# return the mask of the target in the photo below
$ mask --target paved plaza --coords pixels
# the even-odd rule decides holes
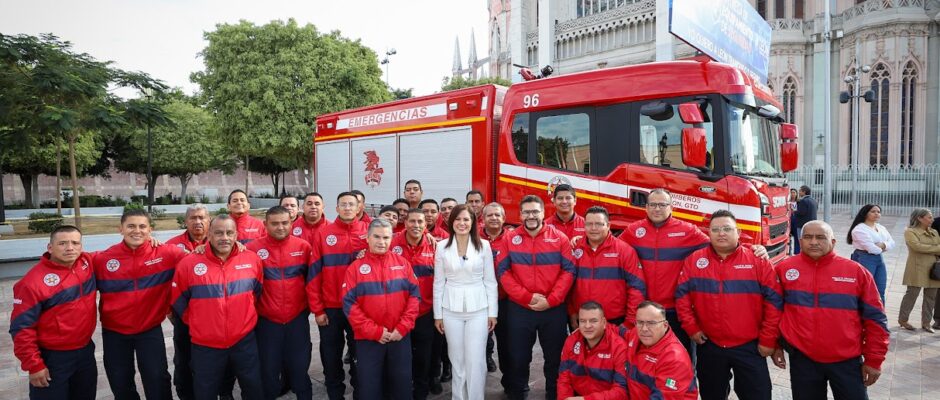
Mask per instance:
[[[901,283],[907,251],[903,243],[903,233],[909,218],[885,216],[881,222],[892,232],[899,247],[885,256],[888,269],[887,312],[891,341],[881,379],[869,389],[870,399],[936,399],[940,390],[940,333],[930,334],[920,330],[912,332],[900,329],[897,324],[898,310],[905,288]],[[0,338],[0,350],[5,356],[0,359],[0,399],[26,399],[28,381],[26,373],[20,370],[18,361],[13,355],[11,337],[4,333]],[[544,380],[542,372],[541,354],[537,348],[531,368],[530,399],[544,399]],[[770,366],[775,399],[791,399],[788,372]],[[12,306],[12,286],[16,280],[9,279],[0,281],[0,295],[4,300],[2,304],[3,317],[0,326],[5,333],[9,330],[9,316]],[[96,356],[99,362],[98,399],[112,399],[101,361],[102,357],[100,327],[93,338],[97,346]],[[837,253],[846,257],[851,251],[845,240],[845,235],[852,217],[848,215],[836,215],[833,219],[840,222],[834,227],[839,242]],[[310,371],[314,386],[314,397],[318,399],[326,398],[322,369],[316,349]],[[499,382],[499,372],[488,375],[486,398],[498,399],[504,398]],[[172,328],[169,322],[163,323],[168,360],[172,360]],[[450,398],[449,384],[445,384],[445,393],[431,399]],[[318,332],[313,328],[314,349],[318,348]],[[920,303],[918,299],[912,316],[919,315]],[[347,391],[347,398],[351,398],[351,391]],[[294,399],[291,394],[284,399]],[[911,322],[919,328],[917,321]]]

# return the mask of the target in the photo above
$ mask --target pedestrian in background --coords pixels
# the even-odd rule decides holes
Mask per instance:
[[[799,239],[802,226],[806,223],[817,219],[817,210],[818,208],[816,200],[811,195],[811,190],[808,186],[804,185],[800,187],[799,194],[799,198],[796,205],[794,216],[791,221],[795,227],[795,237]],[[794,243],[794,254],[800,254],[800,244],[798,239]]]
[[[940,285],[940,281],[930,279],[930,272],[940,253],[940,236],[936,230],[931,227],[933,216],[930,210],[923,208],[915,208],[911,214],[909,227],[905,230],[904,237],[909,251],[902,283],[908,287],[901,303],[898,320],[899,325],[908,330],[915,329],[908,321],[911,312],[918,296],[923,288],[924,296],[921,311],[921,322],[923,329],[931,333],[935,333],[930,325],[935,306],[936,296]]]
[[[796,224],[796,217],[797,203],[799,199],[799,195],[797,189],[791,188],[788,202],[788,206],[790,210],[790,244],[789,255],[794,255],[798,246],[798,228]]]
[[[885,302],[885,294],[887,273],[883,253],[892,250],[896,245],[888,230],[877,222],[881,219],[881,207],[873,204],[867,204],[860,209],[852,223],[847,238],[847,243],[854,246],[855,250],[851,255],[851,259],[864,266],[873,276],[883,305]]]

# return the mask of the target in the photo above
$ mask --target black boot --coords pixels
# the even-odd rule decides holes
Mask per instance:
[[[452,378],[451,366],[450,363],[445,363],[443,364],[442,373],[440,378],[440,382],[444,383],[451,382]]]

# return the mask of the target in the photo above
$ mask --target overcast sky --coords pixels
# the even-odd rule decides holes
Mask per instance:
[[[321,33],[339,29],[344,37],[360,40],[381,55],[390,47],[397,50],[390,63],[390,86],[397,88],[413,88],[416,95],[429,94],[439,90],[442,77],[451,75],[455,37],[460,37],[463,65],[467,61],[471,29],[475,30],[478,58],[488,55],[486,0],[230,0],[83,0],[0,0],[0,33],[8,35],[22,33],[35,35],[50,32],[73,43],[76,50],[89,53],[97,59],[114,61],[119,69],[144,71],[172,86],[181,87],[190,94],[198,88],[188,80],[191,72],[203,69],[202,60],[196,55],[208,44],[203,39],[203,32],[214,30],[216,23],[237,23],[241,18],[261,26],[272,20],[294,18],[300,24],[313,23]]]

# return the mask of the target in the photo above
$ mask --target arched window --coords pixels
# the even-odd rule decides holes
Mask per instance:
[[[889,88],[890,82],[890,78],[888,70],[885,64],[880,63],[871,71],[871,88],[874,92],[874,100],[871,104],[870,119],[870,166],[874,167],[879,166],[886,166],[888,157],[887,151],[888,143],[889,111],[890,107],[889,98],[890,93]]]
[[[848,165],[852,165],[854,160],[855,142],[855,133],[854,129],[855,125],[855,109],[851,101],[848,108],[848,147],[847,145],[848,153]],[[854,94],[855,86],[854,81],[847,84],[847,90],[849,94]],[[855,76],[856,70],[853,68],[848,71],[847,76]]]
[[[787,78],[783,86],[783,100],[784,114],[787,123],[795,123],[796,106],[795,102],[797,90],[796,83],[792,76]]]
[[[901,97],[901,130],[900,153],[900,165],[909,167],[913,164],[915,121],[915,109],[916,85],[918,72],[912,60],[906,64],[902,74]]]
[[[793,18],[799,19],[803,19],[804,17],[804,5],[805,1],[803,0],[794,0],[793,11]]]

